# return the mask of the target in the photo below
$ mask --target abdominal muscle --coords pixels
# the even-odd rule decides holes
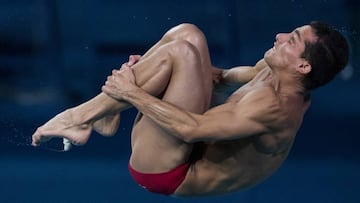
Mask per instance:
[[[194,163],[191,167],[183,183],[176,192],[175,195],[180,196],[188,196],[207,195],[220,194],[243,190],[253,186],[264,180],[280,167],[287,156],[290,149],[278,154],[266,154],[258,151],[254,145],[254,138],[248,138],[242,140],[234,141],[216,142],[218,143],[208,144],[207,148],[202,159]]]

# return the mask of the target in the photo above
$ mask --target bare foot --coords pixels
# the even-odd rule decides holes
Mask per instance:
[[[80,124],[76,122],[76,119],[74,119],[74,114],[71,109],[69,109],[57,115],[42,126],[38,128],[32,136],[32,146],[38,146],[42,143],[46,142],[55,137],[60,137],[69,139],[73,144],[78,145],[84,145],[88,140],[90,136],[92,129],[92,124]]]
[[[116,132],[119,126],[120,118],[120,114],[118,113],[119,114],[109,115],[101,119],[94,122],[93,126],[95,131],[104,136],[113,136]]]

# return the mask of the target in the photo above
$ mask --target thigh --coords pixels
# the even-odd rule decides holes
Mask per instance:
[[[178,66],[173,72],[170,80],[162,98],[165,101],[173,104],[181,108],[191,112],[200,114],[205,112],[208,108],[210,103],[212,90],[212,78],[211,71],[206,67],[201,63],[201,58],[199,52],[194,48],[194,52],[185,56],[184,58],[178,57],[176,63]]]
[[[211,66],[212,68],[206,37],[200,29],[193,24],[183,23],[169,30],[163,37],[168,40],[184,40],[190,44],[189,49],[194,54],[188,55],[181,55],[178,57],[182,67],[186,70],[181,72],[174,76],[175,78],[171,80],[163,100],[171,102],[172,103],[191,111],[197,113],[202,113],[208,109],[211,98],[212,90],[212,77]],[[196,69],[194,70],[188,70],[189,69]]]
[[[195,46],[195,47],[198,51],[200,55],[200,62],[205,66],[211,66],[211,61],[208,47],[206,38],[203,32],[196,26],[192,24],[187,23],[183,23],[181,24],[176,26],[172,28],[164,34],[164,36],[154,45],[143,55],[142,59],[144,59],[148,57],[154,52],[162,46],[168,43],[179,40],[183,40],[187,41],[193,45]]]
[[[175,40],[160,47],[150,55],[133,66],[137,85],[154,96],[157,96],[166,101],[192,112],[201,113],[206,110],[210,102],[212,87],[212,75],[209,63],[203,63],[202,54],[197,48],[197,47],[185,40]]]
[[[176,40],[161,47],[145,59],[134,66],[134,70],[137,84],[147,91],[159,92],[161,90],[160,98],[164,101],[168,102],[185,110],[197,113],[202,113],[207,110],[210,102],[212,87],[212,74],[209,67],[202,64],[201,58],[201,54],[195,46],[187,41],[181,40]],[[144,172],[154,172],[165,171],[172,169],[188,160],[192,149],[192,144],[186,143],[172,135],[165,129],[161,128],[149,118],[144,116],[135,123],[132,133],[132,148],[131,163],[134,168]]]

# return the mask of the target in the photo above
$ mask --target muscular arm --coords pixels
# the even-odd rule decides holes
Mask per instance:
[[[230,69],[224,70],[222,72],[222,81],[224,82],[237,83],[245,83],[249,81],[254,78],[257,73],[267,66],[267,65],[264,59],[262,59],[258,61],[255,66],[240,66],[234,67]]]
[[[262,59],[257,62],[255,66],[240,66],[234,67],[230,69],[223,69],[213,68],[213,77],[215,84],[213,90],[213,94],[212,105],[216,105],[224,103],[229,96],[237,89],[242,85],[253,79],[257,74],[259,72],[267,66],[266,62]]]
[[[195,114],[181,109],[169,103],[160,100],[148,94],[141,89],[134,86],[132,90],[122,93],[122,98],[133,105],[145,115],[149,117],[157,124],[172,135],[187,142],[229,140],[243,138],[262,134],[268,132],[268,121],[273,119],[271,115],[276,109],[273,104],[269,99],[268,95],[261,93],[250,94],[239,103],[228,103],[217,107],[207,112],[203,115]],[[105,89],[102,90],[109,92]]]
[[[140,88],[135,85],[135,77],[131,68],[124,65],[120,71],[115,70],[112,76],[109,76],[102,90],[111,97],[118,100],[124,100],[130,103],[145,115],[152,119],[158,125],[172,135],[187,142],[226,140],[237,139],[262,134],[274,129],[273,123],[279,115],[279,102],[274,90],[270,87],[257,88],[236,101],[223,104],[209,110],[202,115],[192,113],[184,110],[150,95]]]

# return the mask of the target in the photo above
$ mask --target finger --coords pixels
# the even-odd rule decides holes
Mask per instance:
[[[140,55],[132,55],[132,57],[136,62],[137,64],[138,60],[139,62],[142,56]]]
[[[105,85],[103,85],[101,89],[102,91],[103,92],[108,95],[109,95],[109,88]]]
[[[130,66],[134,65],[135,63],[135,61],[133,55],[130,55],[129,58],[127,65]]]
[[[114,83],[110,81],[106,81],[104,86],[107,86],[105,87],[110,88],[114,86],[113,84]]]
[[[112,94],[113,90],[113,88],[111,88],[111,87],[107,85],[103,85],[101,89],[104,93],[109,94],[109,95]]]
[[[110,76],[108,76],[105,82],[105,84],[109,83],[112,79],[112,75]]]
[[[142,55],[131,55],[130,54],[129,59],[128,65],[131,66],[135,64],[140,60],[141,56]]]
[[[107,90],[106,85],[104,85],[101,87],[101,91],[105,93],[107,93]]]
[[[107,77],[107,81],[105,82],[113,83],[115,80],[116,76],[114,75],[115,74],[111,75]]]
[[[124,70],[127,77],[128,79],[129,77],[130,75],[131,77],[132,71],[133,69],[130,67],[125,67]]]
[[[127,63],[124,63],[124,65],[123,63],[120,69],[120,70],[126,67],[130,67],[131,66]]]
[[[133,70],[133,68],[129,66],[125,69],[132,72]]]
[[[115,69],[113,70],[112,71],[112,75],[114,75],[118,73],[119,72],[121,71]]]

